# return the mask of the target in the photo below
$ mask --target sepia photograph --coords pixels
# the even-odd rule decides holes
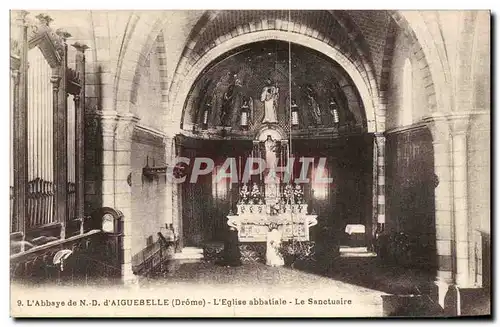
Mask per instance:
[[[249,318],[293,318],[492,317],[491,232],[491,13],[487,10],[345,10],[320,9],[48,10],[10,10],[10,110],[9,114],[10,224],[10,316],[16,318],[93,317],[127,318],[220,317]]]

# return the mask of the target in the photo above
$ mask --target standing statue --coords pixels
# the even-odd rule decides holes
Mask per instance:
[[[228,87],[227,91],[223,94],[221,110],[220,115],[220,122],[222,126],[227,126],[228,122],[228,118],[232,112],[232,108],[233,100],[235,93],[235,85],[233,84]]]
[[[282,255],[280,251],[282,240],[282,233],[279,229],[277,224],[272,223],[268,226],[269,230],[267,235],[266,244],[266,265],[274,267],[279,266],[284,266],[284,260]]]
[[[232,78],[232,82],[224,93],[222,97],[222,102],[220,114],[220,122],[222,126],[232,126],[235,113],[234,108],[238,108],[241,104],[241,96],[242,81],[239,79],[237,74],[234,74]]]
[[[306,88],[306,92],[307,102],[310,108],[314,121],[315,125],[321,125],[322,121],[321,120],[321,110],[319,105],[316,99],[316,96],[314,91],[311,86],[307,86]]]
[[[272,139],[271,135],[267,135],[267,139],[264,143],[265,149],[265,156],[266,164],[267,168],[272,169],[276,168],[277,160],[277,146],[276,141]]]
[[[271,81],[269,78],[266,82],[266,86],[262,90],[261,97],[261,101],[264,102],[264,107],[265,113],[263,118],[262,123],[277,123],[277,106],[279,95],[279,89],[275,86],[273,86]]]

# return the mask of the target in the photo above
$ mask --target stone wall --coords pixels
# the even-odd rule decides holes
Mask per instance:
[[[132,227],[132,255],[134,255],[142,250],[147,246],[148,238],[152,237],[153,242],[157,240],[157,235],[161,228],[165,228],[166,183],[164,175],[154,179],[150,179],[142,175],[142,168],[147,164],[151,167],[165,165],[165,148],[163,144],[163,138],[153,133],[141,128],[136,128],[132,139],[131,156],[131,171],[129,180],[131,184],[131,191],[132,195],[131,199]]]
[[[402,31],[397,30],[395,35],[394,46],[388,79],[381,83],[387,83],[387,115],[386,119],[387,129],[389,130],[403,125],[403,117],[405,110],[411,110],[412,114],[412,123],[418,121],[423,117],[427,116],[431,111],[431,105],[428,98],[429,94],[429,88],[432,88],[432,81],[426,60],[419,45],[409,36]],[[412,100],[412,108],[404,108],[404,99],[403,95],[404,85],[404,71],[405,63],[408,58],[411,64],[411,77],[412,90],[411,94]]]

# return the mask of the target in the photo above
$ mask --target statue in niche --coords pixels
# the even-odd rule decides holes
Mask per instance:
[[[279,230],[279,226],[274,223],[270,223],[268,226],[269,229],[266,240],[266,265],[273,267],[280,266],[284,266],[284,259],[280,252],[281,245],[282,241],[282,231]]]
[[[232,123],[232,118],[234,110],[233,109],[235,105],[236,100],[240,99],[240,89],[242,85],[241,81],[235,73],[233,76],[233,81],[224,93],[222,97],[222,102],[220,116],[220,122],[222,126],[230,126]]]
[[[222,126],[227,126],[228,122],[228,118],[230,115],[232,111],[232,106],[234,95],[234,85],[230,85],[225,93],[223,94],[222,103],[220,115],[220,122]]]
[[[264,104],[264,111],[265,109],[264,117],[261,123],[277,123],[277,107],[279,95],[279,91],[278,87],[272,85],[270,78],[266,82],[266,86],[262,89],[261,100]]]
[[[315,125],[320,125],[322,124],[321,115],[321,110],[319,104],[318,104],[316,95],[314,91],[310,85],[309,85],[307,86],[306,87],[306,96],[308,105],[310,110],[313,117],[313,121]]]
[[[277,141],[273,140],[271,135],[267,135],[267,137],[266,141],[264,141],[265,152],[265,156],[266,164],[267,168],[272,169],[276,168],[277,160]]]
[[[206,113],[208,108],[212,105],[212,98],[208,91],[212,81],[211,79],[208,79],[200,90],[199,93],[199,97],[198,102],[196,105],[196,110],[194,114],[194,117],[195,123],[200,123],[204,124],[205,120],[208,122],[208,116],[205,118]]]

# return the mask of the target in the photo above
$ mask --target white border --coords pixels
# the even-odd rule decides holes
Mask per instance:
[[[413,3],[393,0],[365,1],[337,1],[333,2],[327,1],[271,1],[255,0],[243,2],[239,1],[212,1],[208,2],[200,0],[196,1],[189,0],[179,1],[151,1],[147,0],[135,1],[120,0],[114,3],[97,0],[76,1],[72,2],[59,0],[45,2],[30,0],[23,0],[12,2],[8,1],[2,2],[1,20],[5,25],[0,31],[3,35],[1,44],[5,47],[1,52],[5,64],[1,66],[2,87],[1,87],[3,106],[3,112],[8,112],[7,108],[9,104],[9,71],[7,63],[9,62],[8,41],[9,28],[8,24],[10,20],[9,9],[39,9],[42,5],[46,10],[53,9],[274,9],[279,8],[302,9],[383,9],[391,8],[408,9],[491,9],[494,13],[498,12],[499,0],[449,1],[421,0]],[[5,237],[9,229],[8,214],[9,207],[8,192],[9,169],[7,160],[1,160],[1,177],[0,197]],[[2,326],[11,326],[15,323],[9,316],[9,287],[9,276],[8,265],[4,264],[1,269],[2,291],[1,303],[4,310],[2,316]],[[6,157],[9,150],[9,119],[2,119],[0,130],[0,152]],[[105,320],[107,321],[79,322],[83,325],[94,326],[121,322]],[[2,262],[7,263],[9,259],[9,248],[7,244],[0,246],[0,251],[4,256]],[[162,324],[174,325],[180,323],[175,321],[158,321]],[[58,322],[59,325],[69,325],[75,323],[72,321]],[[140,326],[144,323],[135,321],[129,324],[136,326]],[[498,43],[498,34],[493,32],[494,38],[494,43]],[[500,202],[500,196],[497,196],[491,205]],[[38,322],[46,325],[54,323],[51,321]],[[346,322],[331,321],[327,323],[342,324]],[[497,73],[497,66],[493,64],[494,73]],[[498,94],[498,83],[493,91]],[[260,326],[268,322],[257,321]],[[427,320],[426,324],[437,322]],[[351,321],[350,324],[362,322]],[[6,244],[9,238],[4,237]],[[199,323],[207,324],[207,320]],[[496,230],[491,233],[496,236]],[[407,322],[401,321],[402,325]],[[497,145],[499,140],[495,139]],[[14,5],[14,8],[7,5]],[[4,3],[7,7],[3,8]]]

